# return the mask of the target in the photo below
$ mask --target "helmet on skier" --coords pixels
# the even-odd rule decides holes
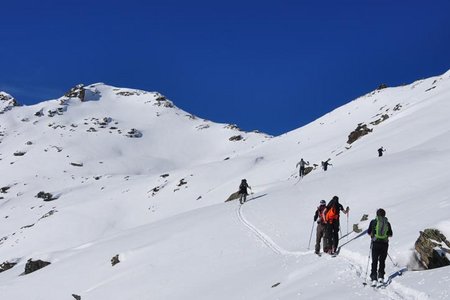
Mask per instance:
[[[326,201],[324,200],[320,200],[320,205],[326,205]]]

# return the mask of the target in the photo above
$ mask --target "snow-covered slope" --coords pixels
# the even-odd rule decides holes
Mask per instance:
[[[331,296],[350,299],[444,299],[450,296],[448,268],[427,271],[407,272],[400,276],[395,272],[412,263],[412,249],[421,229],[432,227],[440,229],[450,237],[449,199],[450,157],[450,71],[443,75],[400,87],[376,90],[337,109],[306,126],[274,138],[260,133],[244,133],[230,125],[213,123],[190,115],[159,94],[98,84],[74,88],[64,97],[35,105],[18,107],[10,104],[0,117],[0,262],[17,262],[14,267],[0,274],[0,299],[70,299],[72,293],[87,299],[319,299]],[[308,247],[314,211],[320,199],[328,199],[337,194],[345,206],[350,206],[350,218],[340,221],[343,234],[355,224],[364,229],[369,221],[359,221],[364,213],[373,218],[376,208],[384,207],[394,230],[389,252],[398,267],[387,261],[387,275],[391,275],[393,282],[384,290],[363,288],[370,242],[368,237],[361,237],[343,247],[338,257],[316,257]],[[254,193],[245,205],[224,201],[238,186],[242,177],[247,179]],[[318,166],[299,183],[295,166],[301,157]],[[52,264],[31,274],[20,276],[29,258],[48,261]],[[349,134],[364,123],[371,132],[348,144]],[[319,168],[320,162],[329,159],[332,165],[326,173]],[[40,191],[52,194],[48,202],[37,196]],[[387,150],[383,157],[377,157],[377,149],[383,145]],[[112,267],[111,258],[116,255],[121,262]]]

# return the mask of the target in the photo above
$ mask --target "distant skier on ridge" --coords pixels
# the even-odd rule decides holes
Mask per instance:
[[[240,187],[239,185],[240,204],[244,204],[242,203],[246,202],[246,198],[248,194],[247,188],[251,188],[247,183],[246,179],[242,179],[241,182]]]
[[[372,286],[377,286],[377,278],[378,280],[378,284],[383,284],[384,277],[385,273],[385,261],[388,255],[389,237],[392,237],[393,234],[391,226],[386,217],[386,213],[384,209],[381,208],[376,211],[376,218],[371,221],[367,232],[371,237],[371,249],[372,261],[370,277],[372,282]],[[379,261],[379,267],[377,273],[377,267]]]
[[[332,164],[328,162],[332,159],[328,158],[330,159],[325,160],[327,161],[322,161],[322,167],[324,171],[327,171],[327,169],[329,165],[332,166]]]
[[[378,155],[379,157],[383,156],[383,152],[387,151],[382,147],[378,149]]]
[[[303,158],[301,158],[301,159],[296,165],[296,169],[299,165],[300,166],[299,173],[299,177],[301,178],[305,176],[305,166],[308,165],[309,165],[309,161],[307,162],[303,160]]]

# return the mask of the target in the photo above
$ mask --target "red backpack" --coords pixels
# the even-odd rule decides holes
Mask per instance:
[[[340,217],[339,216],[336,210],[336,208],[337,207],[333,206],[328,210],[327,210],[325,215],[326,221],[327,223],[331,224],[336,220]]]

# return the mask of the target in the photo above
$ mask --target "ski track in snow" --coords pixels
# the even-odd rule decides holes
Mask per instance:
[[[309,254],[309,252],[300,252],[289,251],[284,249],[277,244],[268,236],[264,233],[258,229],[245,218],[242,212],[243,205],[239,205],[237,211],[236,209],[237,216],[240,222],[252,232],[257,238],[277,255],[294,256],[301,256]]]
[[[239,221],[256,236],[256,238],[260,241],[276,254],[283,256],[302,256],[311,254],[311,252],[291,251],[284,249],[280,246],[272,239],[267,235],[256,227],[249,221],[245,217],[242,211],[244,206],[240,204],[236,210],[236,214]],[[389,299],[396,300],[425,300],[430,298],[425,294],[410,288],[411,287],[406,287],[396,282],[390,282],[384,289],[373,289]],[[341,254],[339,257],[346,261],[355,272],[357,279],[365,279],[361,276],[366,274],[362,272],[363,267],[349,257]],[[371,288],[368,285],[367,288]]]

